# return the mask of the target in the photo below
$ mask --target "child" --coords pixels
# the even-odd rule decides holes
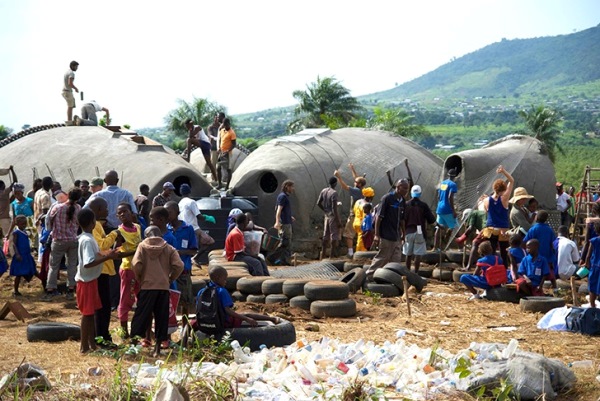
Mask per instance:
[[[0,278],[1,278],[8,268],[8,265],[6,257],[2,249],[0,249]]]
[[[170,219],[168,210],[162,206],[158,206],[151,209],[150,214],[150,224],[159,228],[160,229],[162,238],[170,245],[176,249],[177,242],[175,237],[168,228],[167,225]]]
[[[192,292],[191,273],[192,269],[192,256],[196,254],[198,247],[194,228],[183,221],[178,219],[179,211],[178,203],[174,201],[169,201],[164,205],[169,214],[169,219],[170,231],[174,236],[176,240],[175,247],[184,264],[184,270],[176,281],[178,290],[181,292],[180,303],[183,315],[188,315],[193,308],[194,302],[194,295]]]
[[[549,277],[550,273],[548,262],[539,252],[539,241],[536,239],[531,239],[526,243],[526,247],[528,254],[521,262],[521,264],[518,270],[518,277],[516,281],[517,287],[517,292],[522,293],[526,295],[543,296],[543,284],[545,279]]]
[[[526,253],[522,246],[521,234],[513,234],[509,240],[510,244],[509,253],[509,257],[511,269],[511,277],[513,282],[516,282],[518,275],[518,271],[523,258],[526,256]]]
[[[469,299],[470,300],[481,299],[481,295],[479,295],[475,287],[481,288],[485,290],[491,288],[486,277],[486,271],[492,266],[503,265],[503,261],[497,256],[495,254],[491,245],[490,241],[484,241],[479,245],[478,250],[481,257],[477,262],[475,272],[471,275],[465,274],[460,277],[460,282],[463,283],[472,294]]]
[[[201,299],[203,292],[212,288],[216,288],[217,293],[223,313],[224,319],[223,324],[224,328],[236,328],[241,326],[242,322],[246,322],[249,326],[255,327],[258,325],[257,321],[269,321],[275,324],[279,324],[279,318],[270,316],[251,313],[238,313],[233,310],[234,303],[229,293],[224,287],[227,281],[228,273],[226,269],[221,266],[216,265],[209,268],[209,275],[210,281],[207,287],[203,288],[198,292],[197,299]]]
[[[155,357],[160,354],[161,342],[168,340],[169,300],[169,286],[171,282],[177,279],[183,270],[184,264],[175,249],[166,243],[159,228],[155,226],[149,226],[145,231],[145,240],[141,242],[133,257],[132,268],[136,279],[140,284],[140,291],[138,297],[138,304],[132,320],[131,331],[131,337],[144,337],[150,328],[153,315],[155,319]]]
[[[105,255],[100,254],[99,247],[92,234],[92,232],[96,224],[95,215],[90,209],[84,209],[79,212],[77,218],[80,226],[83,232],[78,239],[78,264],[75,279],[77,283],[76,294],[78,308],[82,314],[81,323],[81,339],[80,352],[83,353],[96,349],[95,336],[94,316],[96,311],[102,307],[100,296],[98,290],[98,278],[102,270],[102,266],[105,261],[111,259],[118,257],[118,250],[111,250]]]
[[[265,261],[257,256],[253,256],[245,252],[245,244],[243,232],[247,225],[247,218],[245,214],[240,214],[236,216],[236,226],[230,232],[225,241],[225,248],[226,256],[228,261],[241,261],[245,262],[251,275],[256,276],[268,276],[270,275]]]
[[[364,217],[361,224],[362,236],[362,242],[364,246],[367,250],[371,248],[373,242],[374,236],[373,216],[371,212],[372,212],[373,207],[371,203],[365,203],[363,206]]]
[[[37,274],[36,265],[32,255],[28,233],[25,231],[27,227],[27,218],[23,215],[18,215],[15,219],[16,227],[13,232],[13,236],[12,240],[14,253],[10,268],[10,275],[15,276],[14,285],[14,289],[13,296],[15,297],[23,295],[19,291],[19,286],[21,278],[22,277],[28,282]]]
[[[531,198],[533,199],[530,199],[527,206],[528,214],[528,220],[532,223],[536,220],[538,207],[539,207],[539,203],[535,198]]]
[[[134,217],[130,205],[124,202],[118,205],[117,210],[117,216],[122,224],[118,226],[118,231],[124,239],[124,241],[120,248],[122,260],[119,273],[120,277],[120,299],[117,311],[119,320],[124,332],[124,336],[128,338],[128,315],[136,301],[137,295],[139,291],[139,283],[135,280],[135,275],[131,269],[132,260],[138,245],[142,241],[141,232],[141,227],[132,221]]]
[[[597,307],[595,302],[600,292],[600,222],[594,222],[594,229],[597,236],[589,240],[588,250],[586,261],[586,265],[589,266],[588,286],[590,299],[590,304],[593,308]]]
[[[558,270],[555,261],[556,256],[554,250],[553,243],[556,238],[554,231],[547,223],[547,220],[549,216],[548,212],[544,210],[540,210],[536,217],[536,222],[529,230],[523,241],[526,242],[531,239],[537,239],[539,244],[538,249],[539,254],[545,258],[549,266],[549,280],[551,281],[554,294],[556,295],[558,291],[556,282],[556,278],[558,274]]]

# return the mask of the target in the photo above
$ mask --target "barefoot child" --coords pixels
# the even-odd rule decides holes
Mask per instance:
[[[117,208],[117,216],[121,223],[118,228],[119,232],[124,239],[124,241],[120,248],[121,252],[122,261],[119,272],[121,281],[120,286],[120,299],[118,309],[118,317],[126,338],[128,335],[128,315],[136,301],[137,296],[140,287],[131,268],[132,259],[138,246],[142,239],[140,225],[133,222],[133,213],[131,207],[128,203],[120,203]]]
[[[133,258],[132,267],[136,279],[140,284],[140,291],[138,295],[138,304],[132,320],[131,331],[131,337],[144,337],[150,328],[153,315],[155,319],[155,349],[154,356],[159,356],[162,342],[168,340],[169,301],[169,287],[171,282],[177,279],[183,270],[184,265],[175,248],[166,243],[159,228],[155,226],[149,226],[145,231],[146,239],[141,242]]]
[[[589,266],[588,286],[590,298],[590,304],[594,309],[596,306],[596,300],[600,291],[600,222],[594,222],[594,229],[597,236],[589,240],[588,252],[586,259],[586,265]]]
[[[20,282],[22,277],[28,282],[37,274],[36,265],[32,255],[28,233],[25,231],[27,227],[27,218],[23,215],[18,215],[15,219],[16,227],[13,232],[13,236],[12,241],[14,245],[14,253],[10,268],[10,275],[15,277],[14,284],[14,290],[13,295],[14,297],[23,295],[19,291]]]
[[[96,310],[100,309],[102,305],[98,291],[98,278],[101,274],[103,262],[118,257],[118,250],[109,250],[106,255],[102,255],[98,245],[92,233],[96,224],[95,215],[90,209],[82,209],[77,216],[78,222],[83,232],[78,239],[78,263],[77,272],[75,278],[77,284],[76,293],[78,309],[82,315],[81,322],[81,339],[80,352],[84,353],[97,348],[95,341],[95,330],[94,317]]]

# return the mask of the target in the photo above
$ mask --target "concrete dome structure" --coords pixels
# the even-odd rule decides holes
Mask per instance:
[[[210,174],[210,170],[207,166],[203,155],[200,149],[195,149],[190,156],[190,163],[195,169],[204,174]],[[245,159],[248,156],[238,148],[234,148],[232,152],[233,162],[233,170],[234,172]]]
[[[435,190],[442,168],[442,160],[414,142],[385,132],[354,128],[344,128],[333,131],[326,129],[308,129],[293,135],[277,138],[265,143],[249,155],[233,174],[231,185],[236,196],[257,196],[260,213],[257,224],[269,228],[274,224],[275,202],[283,182],[288,179],[295,182],[296,192],[291,198],[293,213],[296,219],[294,226],[294,249],[315,251],[322,234],[323,213],[316,205],[318,196],[336,169],[341,169],[344,182],[353,186],[353,180],[347,163],[353,163],[358,174],[366,174],[367,184],[375,189],[375,203],[391,188],[385,172],[389,170],[394,179],[408,177],[404,162],[407,158],[413,178],[423,189],[422,199],[431,205],[435,202]],[[338,185],[339,197],[343,204],[340,210],[345,219],[349,212],[350,200],[347,192]]]
[[[444,162],[444,170],[440,179],[445,179],[445,175],[449,169],[456,168],[459,174],[456,180],[459,189],[456,198],[459,210],[472,207],[476,202],[479,196],[485,193],[491,193],[493,181],[498,178],[504,178],[494,172],[501,163],[512,175],[515,180],[515,187],[523,187],[540,202],[540,207],[549,210],[556,209],[555,170],[542,143],[533,137],[521,135],[510,135],[491,143],[480,149],[468,150],[450,155]]]
[[[26,186],[27,190],[31,189],[33,178],[32,172],[34,168],[40,177],[50,175],[48,169],[52,171],[54,178],[62,184],[63,188],[68,189],[72,182],[70,170],[76,179],[90,179],[97,175],[96,167],[102,177],[108,169],[118,171],[120,180],[119,185],[128,190],[133,194],[137,194],[142,183],[149,185],[151,197],[160,192],[165,181],[173,182],[178,192],[179,186],[184,183],[191,184],[193,197],[209,196],[211,187],[201,174],[171,149],[143,136],[139,136],[131,131],[114,132],[103,127],[94,127],[72,126],[54,128],[24,135],[0,148],[0,159],[3,165],[13,165],[20,181]]]

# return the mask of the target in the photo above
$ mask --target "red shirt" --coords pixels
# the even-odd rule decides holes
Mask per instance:
[[[242,232],[238,227],[234,227],[230,232],[226,239],[225,244],[225,248],[226,256],[228,261],[233,261],[235,257],[235,254],[242,252],[245,249],[244,236]]]

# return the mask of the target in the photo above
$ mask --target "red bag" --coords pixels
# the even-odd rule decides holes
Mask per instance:
[[[8,257],[9,255],[10,245],[9,238],[7,238],[4,240],[3,247],[3,251],[4,255]]]
[[[498,286],[507,282],[507,270],[504,265],[499,263],[499,259],[496,255],[494,265],[488,265],[489,267],[485,270],[484,275],[488,284],[493,287]]]

